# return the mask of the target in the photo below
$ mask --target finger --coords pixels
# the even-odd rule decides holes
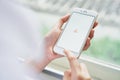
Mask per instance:
[[[70,80],[71,78],[71,72],[72,71],[68,70],[64,72],[64,75],[63,80]]]
[[[94,30],[92,29],[89,35],[89,38],[92,39],[94,35]]]
[[[89,48],[90,44],[90,38],[87,38],[86,44],[85,45],[83,49],[83,50],[87,50]]]
[[[81,69],[81,71],[88,72],[86,65],[84,63],[80,63]]]
[[[98,22],[95,22],[93,26],[94,29],[98,24]]]
[[[91,80],[91,78],[87,69],[86,65],[84,63],[80,63],[81,69],[82,74],[83,72],[83,76],[85,80]]]
[[[69,19],[70,15],[71,14],[68,14],[66,15],[61,18],[60,18],[58,26],[59,29],[61,29],[62,25]]]
[[[73,73],[79,71],[78,69],[80,68],[79,64],[76,57],[71,54],[73,53],[69,52],[71,51],[65,50],[64,51],[68,59],[71,69],[71,70]]]

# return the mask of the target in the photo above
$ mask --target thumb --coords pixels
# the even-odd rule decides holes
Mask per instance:
[[[71,78],[71,72],[72,71],[68,70],[64,72],[64,75],[63,80],[70,80]]]
[[[62,25],[69,19],[70,15],[71,14],[66,14],[65,16],[61,17],[58,24],[58,28],[61,29]]]

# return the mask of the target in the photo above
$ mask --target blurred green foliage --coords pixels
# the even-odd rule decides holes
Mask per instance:
[[[84,52],[85,54],[96,58],[102,60],[107,61],[107,62],[115,64],[120,65],[120,40],[116,40],[108,37],[103,37],[105,38],[95,39],[92,40],[90,48],[86,51]]]

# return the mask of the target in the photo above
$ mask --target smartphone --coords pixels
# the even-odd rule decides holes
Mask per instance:
[[[85,44],[88,36],[89,36],[91,30],[96,20],[97,16],[97,12],[93,11],[80,8],[75,8],[71,13],[71,15],[60,35],[60,36],[57,41],[53,49],[54,52],[62,55],[66,55],[64,53],[64,49],[70,50],[76,57],[78,57],[82,51]]]

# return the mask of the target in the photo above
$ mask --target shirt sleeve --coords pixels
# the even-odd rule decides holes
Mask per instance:
[[[40,27],[39,21],[37,18],[36,13],[31,10],[13,2],[10,0],[0,0],[0,80],[35,80],[29,77],[31,76],[26,75],[25,65],[24,64],[24,60],[29,59],[27,58],[32,58],[38,60],[38,59],[42,59],[44,53],[43,52],[43,39],[39,36],[41,36],[39,31]],[[40,80],[40,77],[39,78]]]

